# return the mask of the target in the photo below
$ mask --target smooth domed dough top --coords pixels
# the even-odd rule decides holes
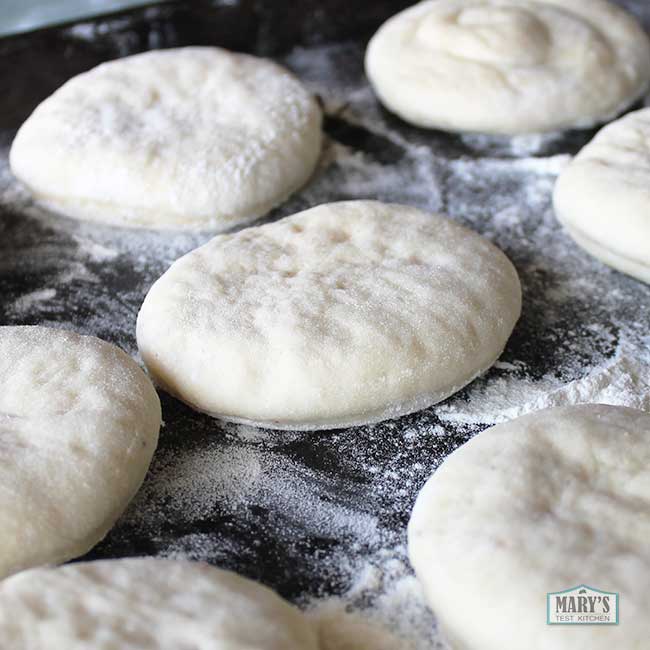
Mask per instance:
[[[201,563],[154,559],[128,559],[75,564],[55,569],[37,569],[25,572],[0,583],[0,636],[4,647],[14,650],[196,650],[317,650],[315,632],[300,612],[265,587],[231,573]]]
[[[151,382],[133,360],[115,346],[95,338],[43,327],[0,327],[0,466],[0,577],[27,567],[66,560],[83,554],[102,538],[122,512],[141,484],[156,446],[161,420],[160,403]]]
[[[650,41],[637,21],[622,9],[602,0],[427,0],[399,13],[384,24],[370,42],[366,56],[366,71],[381,101],[391,110],[416,125],[447,130],[509,134],[550,131],[573,127],[586,127],[609,119],[641,96],[650,82]]]
[[[32,189],[40,200],[68,216],[130,226],[222,229],[261,216],[306,182],[318,161],[321,138],[321,112],[314,98],[288,71],[268,60],[211,47],[192,47],[149,52],[109,62],[73,78],[42,103],[20,129],[10,151],[11,171]]]
[[[557,216],[577,241],[589,251],[607,263],[646,282],[650,282],[650,109],[644,109],[627,115],[602,129],[588,146],[584,147],[558,179],[554,193],[554,204]]]
[[[650,636],[650,620],[647,615],[650,570],[650,415],[637,410],[597,405],[584,405],[537,412],[482,432],[446,459],[419,494],[409,525],[409,553],[413,565],[437,617],[460,648],[471,650],[645,650]],[[552,626],[546,625],[546,594],[583,585],[620,593],[620,625],[574,625]]]
[[[409,207],[370,201],[354,201],[322,205],[274,223],[215,238],[176,262],[151,288],[138,317],[137,334],[140,352],[155,381],[195,407],[222,417],[278,427],[312,429],[365,423],[393,417],[424,408],[458,390],[497,360],[520,314],[521,292],[517,273],[505,255],[482,237],[444,218]]]

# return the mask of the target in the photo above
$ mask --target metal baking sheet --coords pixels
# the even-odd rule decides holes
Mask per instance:
[[[0,40],[0,299],[0,324],[47,324],[99,336],[138,356],[134,336],[136,314],[149,287],[176,258],[210,238],[210,233],[191,234],[120,229],[76,222],[41,210],[11,176],[6,157],[17,128],[38,103],[70,77],[101,62],[145,50],[195,44],[210,44],[272,57],[290,67],[324,101],[326,142],[318,171],[308,185],[267,217],[272,220],[318,203],[351,198],[377,198],[440,211],[484,234],[506,252],[518,269],[524,289],[523,315],[498,365],[445,403],[401,419],[371,426],[317,433],[273,432],[220,423],[161,393],[165,424],[151,471],[132,507],[87,558],[111,558],[147,554],[200,558],[261,581],[297,603],[350,592],[361,572],[373,567],[379,583],[408,574],[404,545],[409,512],[419,488],[444,457],[485,426],[543,402],[547,396],[615,364],[624,354],[640,363],[647,359],[650,288],[594,261],[576,247],[554,221],[550,201],[555,176],[595,130],[515,138],[458,135],[413,128],[379,107],[363,75],[363,53],[368,37],[387,18],[409,2],[312,0],[296,3],[264,3],[257,0],[216,0],[166,3]],[[368,585],[353,597],[358,608],[372,608],[384,587]],[[642,0],[630,0],[624,5],[650,26],[650,5]]]

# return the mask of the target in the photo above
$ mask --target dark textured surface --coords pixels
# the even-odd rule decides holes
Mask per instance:
[[[560,383],[576,379],[614,355],[622,340],[641,351],[648,322],[649,288],[594,262],[572,245],[553,220],[549,204],[555,166],[563,154],[573,154],[592,137],[594,131],[578,131],[542,139],[522,155],[509,139],[460,136],[410,127],[379,107],[367,90],[362,63],[365,41],[378,25],[409,2],[349,2],[339,0],[280,3],[245,1],[172,3],[0,40],[0,77],[4,80],[0,106],[0,143],[4,156],[0,210],[0,324],[45,324],[69,327],[107,339],[135,354],[134,327],[138,308],[149,286],[177,256],[207,239],[209,235],[133,232],[73,222],[41,211],[16,186],[6,169],[6,150],[18,126],[38,103],[71,76],[109,59],[147,49],[192,44],[210,44],[280,58],[325,99],[329,158],[308,187],[271,215],[273,219],[322,201],[370,197],[404,202],[444,212],[490,237],[510,256],[520,272],[524,289],[524,313],[502,358],[511,368],[497,367],[444,405],[392,422],[357,429],[311,434],[250,434],[194,412],[162,394],[165,424],[152,472],[133,507],[89,557],[99,558],[146,554],[178,554],[205,559],[254,577],[295,599],[311,594],[344,591],[351,576],[335,559],[373,557],[384,547],[401,548],[410,508],[420,486],[443,457],[491,421],[461,425],[441,416],[446,406],[461,411],[481,391],[507,374],[509,381]],[[247,475],[207,491],[215,476],[200,463],[188,471],[184,460],[196,456],[230,463],[243,455],[262,464],[252,492],[246,490]],[[187,481],[174,493],[174,472],[190,477],[195,470],[198,489],[207,488],[197,507],[183,494]],[[641,0],[625,4],[650,25],[650,7]],[[272,474],[289,469],[295,474],[296,491]],[[366,534],[349,522],[356,518],[376,525],[376,532]],[[318,498],[317,503],[301,504],[306,489]],[[349,520],[333,521],[342,512],[352,512]]]

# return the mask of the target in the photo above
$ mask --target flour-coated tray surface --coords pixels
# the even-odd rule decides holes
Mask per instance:
[[[409,2],[314,0],[297,3],[216,0],[212,2],[172,2],[0,40],[0,62],[4,91],[0,97],[0,324],[41,324],[66,328],[112,341],[136,357],[135,320],[147,290],[175,259],[211,238],[211,233],[130,230],[76,222],[40,209],[9,172],[7,155],[16,130],[37,104],[70,77],[103,61],[150,49],[196,44],[221,46],[271,57],[287,66],[321,99],[325,112],[325,143],[319,167],[308,185],[260,222],[277,219],[322,202],[359,198],[399,202],[443,213],[485,235],[509,256],[520,274],[524,295],[522,316],[500,361],[485,375],[445,402],[416,414],[372,426],[310,433],[271,431],[217,421],[161,393],[164,422],[158,451],[142,490],[115,528],[85,559],[154,555],[201,559],[257,579],[296,602],[327,612],[341,610],[409,637],[414,648],[438,648],[437,632],[405,559],[406,524],[418,490],[444,457],[484,427],[545,406],[590,401],[650,408],[649,348],[650,288],[595,261],[575,245],[552,216],[551,193],[556,176],[596,131],[579,131],[513,138],[450,134],[413,128],[380,107],[364,76],[363,58],[366,41],[383,21]],[[650,28],[650,5],[642,0],[622,3]]]

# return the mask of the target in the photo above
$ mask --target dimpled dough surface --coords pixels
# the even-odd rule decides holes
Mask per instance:
[[[104,64],[73,78],[37,107],[18,132],[9,159],[13,173],[28,186],[41,201],[58,212],[74,217],[130,226],[221,229],[261,216],[306,182],[314,169],[321,148],[321,112],[314,99],[289,72],[268,60],[209,47],[190,47],[139,54]]]
[[[152,376],[163,388],[199,409],[224,418],[281,428],[315,429],[377,421],[422,409],[450,395],[492,365],[503,349],[521,310],[521,292],[517,273],[505,255],[482,237],[444,218],[409,207],[370,201],[354,201],[322,205],[274,223],[215,238],[176,262],[151,288],[138,317],[137,335],[140,351]]]
[[[459,650],[646,650],[650,633],[650,620],[647,615],[650,571],[650,414],[631,409],[598,405],[583,405],[540,411],[497,426],[479,434],[446,459],[419,494],[408,528],[410,558],[436,616]],[[620,625],[546,625],[546,594],[582,585],[620,593]]]
[[[160,403],[151,382],[133,360],[115,346],[95,338],[43,327],[0,327],[0,465],[0,577],[37,564],[60,562],[84,554],[106,534],[140,486],[156,446],[161,420]]]
[[[408,121],[420,126],[450,130],[513,134],[525,132],[540,132],[592,125],[607,120],[641,97],[650,80],[650,43],[639,23],[622,9],[602,0],[429,0],[418,4],[396,15],[384,24],[370,42],[366,57],[367,74],[380,99],[388,108]]]
[[[74,564],[56,569],[35,569],[20,574],[0,583],[0,636],[3,646],[16,650],[187,650],[318,650],[314,631],[300,612],[265,587],[231,573],[201,563],[143,558]]]
[[[554,193],[554,204],[557,216],[577,243],[607,264],[650,284],[650,108],[629,114],[601,130],[590,144],[584,147],[558,179]]]

